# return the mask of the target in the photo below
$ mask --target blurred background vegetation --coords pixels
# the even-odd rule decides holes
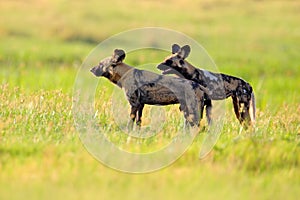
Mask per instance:
[[[62,70],[66,68],[77,69],[90,51],[100,42],[115,34],[130,29],[151,26],[157,26],[177,30],[195,39],[204,46],[216,63],[220,71],[242,77],[250,82],[263,94],[259,97],[270,94],[264,87],[271,87],[275,92],[265,101],[274,101],[280,104],[282,93],[289,98],[285,101],[299,100],[293,88],[299,75],[299,58],[298,54],[300,46],[299,33],[299,3],[295,1],[252,1],[236,0],[232,1],[222,0],[168,1],[147,0],[143,1],[127,0],[100,1],[92,0],[87,2],[81,1],[42,0],[18,1],[1,1],[0,42],[0,57],[2,82],[16,83],[27,87],[49,87],[49,82],[43,73],[32,83],[16,78],[23,72],[25,77],[32,68],[39,71],[47,68],[47,72],[58,68]],[[72,74],[61,79],[50,76],[54,87],[72,88],[73,79],[68,78],[74,75],[72,71],[67,71]]]

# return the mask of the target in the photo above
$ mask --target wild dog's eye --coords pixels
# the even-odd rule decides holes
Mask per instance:
[[[167,60],[166,61],[166,65],[172,65],[173,61],[169,59]]]
[[[179,61],[180,65],[184,65],[184,61],[182,60]]]

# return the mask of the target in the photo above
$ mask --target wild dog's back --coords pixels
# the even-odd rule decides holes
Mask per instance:
[[[119,80],[120,84],[124,89],[127,97],[130,97],[135,91],[139,91],[140,98],[147,104],[151,104],[153,105],[157,104],[164,105],[178,103],[186,101],[190,101],[189,98],[193,96],[197,93],[199,99],[203,98],[204,94],[200,87],[196,88],[193,82],[185,79],[178,78],[167,76],[160,75],[144,70],[132,69],[125,75]]]

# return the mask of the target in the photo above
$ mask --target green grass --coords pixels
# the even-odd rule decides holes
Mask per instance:
[[[231,199],[295,199],[299,198],[300,176],[300,97],[299,93],[300,61],[300,44],[299,1],[260,1],[226,0],[184,1],[180,0],[175,2],[119,0],[101,2],[94,0],[88,2],[78,1],[33,1],[4,1],[0,3],[1,18],[0,25],[0,199],[90,199],[94,198],[107,199]],[[218,66],[219,71],[241,77],[253,85],[257,101],[257,126],[254,132],[250,130],[241,130],[238,122],[233,115],[233,109],[230,100],[226,100],[226,120],[221,136],[211,152],[204,160],[199,160],[198,156],[205,132],[201,132],[187,152],[174,164],[157,172],[139,175],[125,174],[106,167],[98,162],[86,151],[79,138],[75,128],[71,110],[73,85],[82,62],[98,43],[111,36],[128,29],[147,26],[157,26],[174,29],[189,35],[203,45]],[[173,136],[172,134],[160,135],[157,139],[147,140],[131,140],[128,146],[125,136],[120,136],[118,128],[112,120],[110,95],[114,88],[109,82],[103,80],[97,89],[96,101],[97,119],[99,124],[111,128],[110,139],[128,150],[150,149],[162,144]],[[152,61],[159,62],[166,56],[149,51],[129,55],[126,60],[129,64],[138,65]],[[168,108],[167,115],[173,119],[164,126],[165,132],[178,128],[180,114],[176,106]],[[146,106],[144,125],[150,122],[150,107]]]

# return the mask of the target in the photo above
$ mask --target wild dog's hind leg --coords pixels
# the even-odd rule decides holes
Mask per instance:
[[[138,109],[136,106],[131,106],[130,118],[128,122],[127,127],[128,131],[131,131],[133,128],[133,124],[136,118],[136,116]]]
[[[238,100],[236,96],[232,96],[233,105],[235,114],[240,123],[242,123],[241,117],[240,114],[240,105]]]
[[[251,119],[249,110],[249,106],[250,102],[245,102],[247,103],[243,103],[243,106],[240,112],[241,119],[240,122],[247,128],[250,124],[251,126]]]
[[[144,104],[141,104],[138,109],[136,121],[136,125],[140,128],[142,120],[141,121],[143,109],[144,108]]]
[[[236,116],[238,119],[241,125],[242,125],[246,128],[251,124],[251,120],[249,110],[249,102],[242,102],[236,97],[232,97],[233,101],[234,109]]]
[[[255,96],[253,92],[252,91],[251,96],[249,103],[249,112],[251,123],[251,125],[255,125],[255,115],[256,109],[255,100]]]
[[[206,99],[204,102],[204,104],[206,108],[206,116],[208,124],[209,125],[211,125],[212,121],[211,112],[212,114],[212,101],[210,99]],[[202,119],[202,114],[201,117]],[[202,112],[203,114],[203,111]]]

